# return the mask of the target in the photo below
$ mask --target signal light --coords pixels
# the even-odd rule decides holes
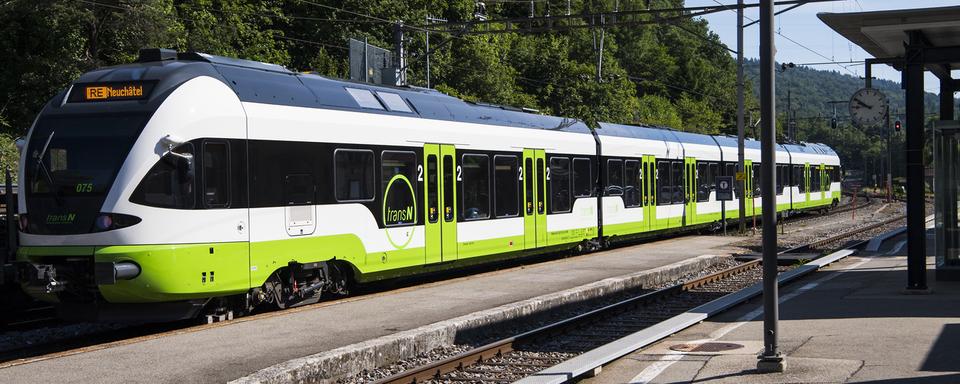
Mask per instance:
[[[831,127],[832,129],[836,129],[838,126],[838,122],[836,117],[832,117],[834,118],[831,118]]]
[[[900,120],[896,120],[894,126],[896,132],[900,132],[902,127],[901,121]]]

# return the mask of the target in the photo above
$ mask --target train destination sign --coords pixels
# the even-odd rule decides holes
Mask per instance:
[[[75,84],[68,99],[69,102],[98,102],[128,100],[141,100],[147,98],[154,85],[152,82],[112,82],[110,83],[97,83]]]

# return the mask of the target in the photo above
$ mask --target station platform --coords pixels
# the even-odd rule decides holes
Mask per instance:
[[[686,236],[484,273],[302,308],[298,308],[262,318],[238,320],[96,350],[0,368],[0,383],[54,382],[59,383],[221,383],[241,378],[289,361],[391,335],[510,304],[538,298],[587,285],[601,285],[612,278],[685,263],[709,255],[727,255],[730,244],[743,239],[739,237],[701,236]]]
[[[756,371],[757,356],[762,350],[762,300],[756,299],[605,366],[598,376],[582,381],[591,384],[622,383],[835,383],[858,382],[881,383],[959,383],[960,377],[960,282],[935,281],[933,276],[934,258],[930,255],[927,259],[929,294],[905,294],[907,262],[901,236],[889,239],[875,254],[849,257],[780,290],[780,350],[786,355],[786,372],[761,374]],[[703,352],[684,352],[699,347]],[[928,244],[929,253],[936,248]],[[927,241],[933,241],[931,230]]]

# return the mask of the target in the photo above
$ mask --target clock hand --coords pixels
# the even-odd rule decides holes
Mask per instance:
[[[872,109],[872,106],[869,105],[865,103],[859,99],[855,99],[854,101],[855,101],[860,105],[867,108]]]

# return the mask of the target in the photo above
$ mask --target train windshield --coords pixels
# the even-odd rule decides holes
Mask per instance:
[[[117,173],[145,122],[145,117],[140,115],[44,117],[39,120],[32,133],[26,150],[23,185],[26,189],[27,211],[30,217],[28,232],[58,234],[88,232]]]

